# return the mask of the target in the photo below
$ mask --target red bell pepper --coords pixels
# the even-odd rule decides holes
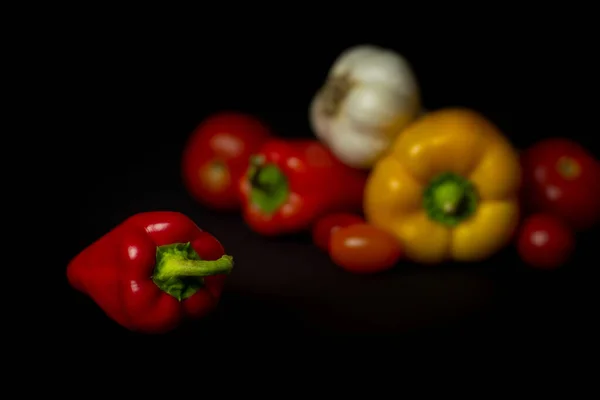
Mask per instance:
[[[364,171],[351,168],[340,162],[327,147],[316,140],[290,140],[272,139],[263,144],[259,152],[251,157],[247,171],[240,181],[239,188],[243,206],[243,213],[246,223],[255,231],[263,235],[276,235],[293,233],[309,229],[316,220],[325,214],[337,212],[362,212],[363,193],[367,175]]]
[[[196,319],[204,316],[216,306],[224,284],[225,276],[233,267],[233,257],[224,254],[224,249],[216,238],[198,228],[194,222],[181,213],[160,211],[140,213],[129,218],[77,255],[67,266],[67,277],[70,284],[76,289],[90,296],[103,310],[110,317],[125,328],[143,333],[164,333],[177,327],[184,318]]]

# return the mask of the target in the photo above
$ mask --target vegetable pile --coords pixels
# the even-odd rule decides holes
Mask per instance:
[[[191,133],[182,157],[181,166],[184,187],[199,204],[218,211],[239,211],[250,229],[266,237],[311,231],[314,244],[328,254],[333,264],[351,273],[371,274],[389,270],[404,260],[426,265],[449,261],[476,262],[484,260],[513,243],[524,263],[534,268],[554,269],[566,264],[575,249],[576,235],[600,223],[600,162],[581,146],[568,139],[546,139],[519,153],[497,126],[475,110],[455,107],[425,112],[421,107],[418,83],[407,61],[395,52],[373,46],[359,46],[346,51],[333,63],[326,80],[309,105],[309,117],[315,139],[282,139],[263,122],[250,115],[234,112],[219,113],[206,119]],[[66,270],[71,286],[91,297],[113,320],[128,329],[146,333],[162,333],[174,329],[185,319],[201,318],[217,306],[226,275],[233,269],[233,258],[226,254],[219,241],[181,213],[160,211],[134,215],[76,256]]]

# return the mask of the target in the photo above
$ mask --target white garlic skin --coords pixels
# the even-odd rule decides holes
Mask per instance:
[[[310,108],[310,123],[315,134],[342,162],[351,167],[364,169],[369,168],[386,152],[402,129],[416,118],[421,111],[419,87],[415,76],[408,62],[401,56],[393,51],[370,45],[363,45],[348,49],[339,56],[330,69],[327,80],[324,85],[313,98]],[[348,80],[351,86],[337,106],[337,111],[333,116],[324,110],[327,99],[328,84],[336,80]]]

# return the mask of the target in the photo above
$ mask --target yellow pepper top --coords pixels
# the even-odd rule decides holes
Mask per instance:
[[[429,113],[417,120],[399,135],[389,153],[376,164],[369,177],[365,191],[364,209],[367,220],[371,223],[395,234],[401,242],[408,257],[417,262],[429,264],[452,259],[459,261],[477,261],[487,258],[499,250],[509,242],[518,223],[519,207],[517,198],[521,175],[518,154],[499,130],[480,114],[466,109],[452,108]]]

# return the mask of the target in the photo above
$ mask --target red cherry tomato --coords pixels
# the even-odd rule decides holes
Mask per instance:
[[[597,160],[580,145],[567,139],[548,139],[540,142],[525,151],[521,158],[523,173],[522,199],[525,207],[534,212],[541,212],[548,213],[558,216],[575,229],[579,230],[589,228],[600,221],[600,164]]]
[[[356,273],[375,273],[390,269],[397,263],[403,253],[399,242],[393,235],[374,226],[364,223],[352,225],[339,229],[332,233],[330,244],[330,256],[333,262],[344,269]]]
[[[573,252],[575,244],[574,235],[569,227],[556,217],[546,214],[534,214],[524,220],[518,234],[517,245],[518,251],[523,261],[533,267],[543,269],[556,269],[565,263]]]
[[[356,224],[360,224],[365,222],[363,218],[355,214],[343,213],[333,213],[325,216],[319,219],[314,225],[312,231],[312,238],[315,245],[324,251],[328,251],[330,240],[332,233],[341,228]]]
[[[257,119],[251,116],[239,113],[229,112],[224,112],[212,116],[203,121],[192,133],[184,149],[182,161],[182,172],[184,184],[189,193],[199,202],[211,208],[222,210],[237,210],[240,206],[240,202],[237,192],[237,184],[247,167],[249,157],[258,150],[262,143],[271,136],[271,131]]]

